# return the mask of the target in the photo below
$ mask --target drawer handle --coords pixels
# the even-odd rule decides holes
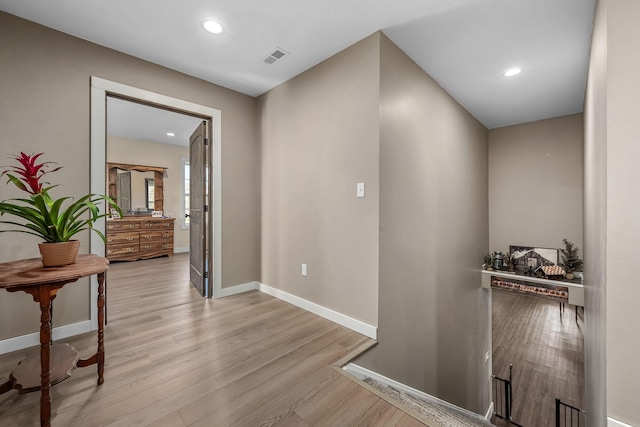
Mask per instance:
[[[130,247],[126,249],[128,250],[127,251],[131,252],[134,251],[134,248]]]
[[[107,252],[109,254],[113,253],[112,252],[112,249],[108,249]]]
[[[164,234],[163,236],[164,238],[168,238],[171,236],[168,234]]]
[[[107,242],[109,243],[113,241],[113,238],[109,236],[108,238],[107,236]]]
[[[153,238],[152,237],[151,235],[145,235],[144,237],[149,240]]]
[[[147,223],[144,225],[148,228],[152,227],[153,224],[149,223]]]
[[[150,245],[145,245],[147,246],[143,246],[143,248],[147,249],[151,249],[152,246]]]
[[[170,227],[171,225],[171,223],[164,223],[165,228],[166,227]]]
[[[131,236],[126,239],[129,241],[135,240],[134,239],[134,237],[131,237]]]
[[[113,229],[114,227],[114,225],[111,225],[111,224],[106,227],[109,229]]]

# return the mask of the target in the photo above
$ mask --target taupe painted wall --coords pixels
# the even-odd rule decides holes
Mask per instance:
[[[222,246],[222,287],[260,280],[260,146],[258,137],[256,99],[29,22],[0,12],[0,143],[3,157],[7,153],[45,151],[49,159],[58,161],[66,167],[55,178],[62,184],[55,194],[80,195],[89,192],[89,163],[90,79],[91,75],[222,110]],[[37,331],[39,315],[37,307],[28,296],[1,292],[0,297],[0,339]],[[65,287],[56,300],[55,326],[89,319],[89,287],[79,283]],[[37,256],[36,239],[3,232],[0,236],[0,262]],[[14,195],[6,185],[0,185],[0,200]],[[82,234],[81,252],[88,252],[88,234]]]
[[[528,245],[536,247],[559,248],[564,247],[561,239],[566,238],[580,248],[582,255],[583,197],[583,120],[582,113],[495,129],[489,131],[489,225],[491,250],[509,251],[509,245]]]
[[[640,289],[637,285],[635,248],[640,240],[640,196],[638,192],[640,177],[638,162],[640,155],[640,111],[636,103],[640,96],[640,85],[637,75],[640,59],[636,41],[640,38],[640,30],[636,24],[640,18],[640,4],[632,0],[599,0],[597,4],[585,108],[585,258],[587,267],[585,280],[586,312],[586,400],[589,425],[604,425],[607,416],[630,425],[640,425],[640,408],[637,403],[640,392],[640,371],[637,366],[640,349],[637,327],[640,322],[636,301],[640,298]]]
[[[164,194],[164,214],[176,218],[174,230],[174,249],[189,249],[189,229],[181,229],[182,212],[181,207],[182,189],[184,185],[182,159],[189,159],[189,148],[185,147],[124,138],[115,136],[107,136],[107,162],[163,167],[167,168],[167,177],[163,178]],[[140,182],[136,183],[135,195],[140,196],[140,200],[133,200],[135,194],[132,194],[133,210],[137,206],[144,206],[145,200],[145,185],[144,178],[140,178]],[[134,184],[132,179],[132,193]]]
[[[374,34],[272,90],[259,98],[261,120],[262,162],[262,282],[266,284],[336,311],[374,326],[378,323],[378,208],[379,154],[378,150],[379,96],[378,90],[379,68],[378,34]],[[356,185],[359,181],[366,183],[366,198],[356,198]],[[302,263],[308,264],[308,277],[301,276]]]
[[[607,84],[606,189],[607,265],[606,269],[607,373],[607,388],[608,416],[631,425],[640,426],[640,371],[638,363],[640,352],[640,336],[638,329],[640,322],[640,311],[637,304],[640,299],[637,271],[638,260],[636,248],[640,242],[640,108],[638,102],[640,98],[640,80],[638,73],[640,66],[640,51],[638,42],[640,38],[640,3],[636,0],[607,1]]]
[[[587,424],[591,426],[606,426],[607,410],[607,387],[606,364],[607,343],[606,330],[606,310],[607,296],[606,289],[607,201],[607,108],[607,23],[605,1],[598,0],[596,9],[585,101],[584,116],[584,241],[585,331],[585,408],[587,412]]]
[[[380,99],[380,236],[379,345],[356,363],[393,379],[480,414],[484,414],[490,406],[490,364],[484,361],[484,353],[490,349],[490,293],[480,288],[480,266],[484,252],[488,252],[488,219],[487,130],[454,100],[385,36],[381,36]]]

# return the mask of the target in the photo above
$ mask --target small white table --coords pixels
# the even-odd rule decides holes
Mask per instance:
[[[566,287],[568,291],[568,303],[576,307],[576,323],[578,319],[578,307],[584,307],[584,287],[581,283],[577,283],[560,280],[552,280],[518,274],[493,271],[482,270],[482,282],[481,287],[487,289],[491,289],[492,279],[494,277],[510,280],[543,285],[543,286]],[[560,301],[560,312],[562,313],[564,309],[564,302]]]

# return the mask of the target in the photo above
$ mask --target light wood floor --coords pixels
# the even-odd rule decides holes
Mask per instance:
[[[584,363],[583,312],[580,311],[577,324],[575,318],[575,307],[566,305],[564,313],[560,316],[558,303],[547,299],[494,289],[492,293],[493,335],[493,374],[507,379],[509,363],[513,364],[513,387],[514,401],[513,420],[524,427],[550,426],[555,425],[555,397],[560,398],[564,402],[580,408],[584,408]]]
[[[418,421],[333,370],[329,365],[369,340],[359,334],[259,292],[251,292],[219,300],[201,299],[188,283],[187,255],[177,255],[171,258],[113,264],[108,273],[108,323],[105,336],[106,348],[105,384],[97,387],[95,367],[78,368],[70,379],[52,388],[52,426],[58,426],[281,426],[421,426]],[[14,390],[0,396],[0,426],[39,426],[39,392],[20,395]],[[28,351],[21,351],[0,356],[0,382],[4,380]],[[67,340],[85,356],[95,351],[96,338],[93,333]]]

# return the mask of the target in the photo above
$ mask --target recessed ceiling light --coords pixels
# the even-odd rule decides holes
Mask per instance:
[[[214,20],[206,20],[203,24],[205,30],[213,34],[221,34],[224,30],[223,26],[218,22]]]
[[[512,68],[508,70],[504,73],[504,76],[509,77],[511,77],[521,73],[522,70],[523,69],[515,67],[517,68]]]
[[[170,137],[174,137],[175,135],[175,133],[171,132],[167,132],[166,135]]]

